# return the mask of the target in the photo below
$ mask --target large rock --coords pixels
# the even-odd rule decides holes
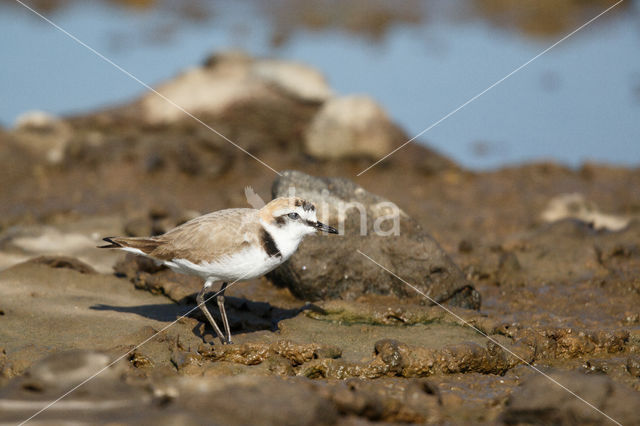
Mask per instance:
[[[399,143],[404,142],[397,127],[393,124],[384,110],[372,99],[366,96],[352,95],[330,99],[325,102],[310,124],[305,136],[305,151],[313,157],[326,159],[363,156],[378,159],[389,153],[395,145],[396,139]]]
[[[308,300],[331,299],[354,299],[364,294],[390,294],[400,297],[423,297],[410,287],[365,257],[363,253],[380,263],[438,303],[445,302],[458,306],[477,309],[480,305],[480,296],[434,239],[393,203],[367,191],[349,180],[336,178],[318,178],[294,171],[285,171],[273,184],[272,192],[273,198],[293,194],[313,202],[318,210],[318,219],[339,229],[340,235],[318,235],[307,238],[290,260],[269,275],[270,279],[277,284],[289,287],[296,296]]]

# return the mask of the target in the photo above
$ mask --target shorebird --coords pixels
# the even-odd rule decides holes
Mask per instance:
[[[224,305],[224,293],[228,283],[256,278],[273,270],[291,257],[304,237],[317,231],[337,234],[338,230],[317,221],[315,205],[297,197],[276,198],[260,209],[236,208],[217,211],[195,218],[161,235],[152,237],[110,237],[102,239],[110,244],[99,247],[119,249],[148,257],[180,273],[199,276],[204,280],[204,284],[196,299],[199,306],[223,344],[231,344],[231,333]],[[217,301],[224,328],[224,335],[205,305],[205,296],[212,283],[222,281]]]

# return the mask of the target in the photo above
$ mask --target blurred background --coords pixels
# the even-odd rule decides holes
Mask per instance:
[[[238,48],[256,56],[268,56],[307,63],[323,73],[339,94],[364,93],[374,97],[412,137],[615,3],[610,0],[433,0],[382,1],[378,0],[278,1],[122,0],[83,2],[50,0],[26,3],[152,87],[203,60],[212,52]],[[636,167],[640,162],[640,2],[627,0],[420,138],[468,168],[485,169],[538,160],[553,160],[572,167],[588,161]],[[0,70],[0,125],[11,128],[17,117],[28,110],[42,110],[59,115],[78,114],[126,102],[142,94],[146,89],[13,0],[0,1],[0,49],[3,58]]]

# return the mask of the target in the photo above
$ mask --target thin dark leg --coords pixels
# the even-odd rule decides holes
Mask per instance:
[[[220,313],[222,318],[223,324],[225,331],[227,344],[232,344],[230,328],[224,304],[225,299],[224,297],[224,293],[228,284],[224,281],[217,297],[217,301]]]
[[[227,342],[223,336],[222,332],[205,305],[204,296],[207,292],[208,286],[205,282],[205,285],[199,293],[196,298],[198,305],[214,329],[219,339],[220,339],[223,345]]]

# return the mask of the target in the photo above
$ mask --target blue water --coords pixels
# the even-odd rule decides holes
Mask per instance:
[[[217,8],[212,18],[196,23],[168,17],[158,10],[140,12],[99,2],[80,2],[46,15],[53,21],[151,86],[201,62],[210,52],[238,47],[258,56],[273,56],[307,63],[322,71],[339,94],[366,93],[378,100],[412,137],[426,128],[554,43],[564,35],[533,39],[515,31],[497,28],[480,19],[455,19],[438,15],[437,7],[423,24],[395,26],[378,42],[341,31],[298,31],[288,42],[277,48],[270,45],[271,25],[250,3],[239,3],[224,9]],[[574,167],[587,160],[632,166],[640,166],[640,9],[637,1],[624,11],[595,22],[419,138],[469,168],[484,169],[549,158]],[[62,115],[81,113],[132,99],[145,92],[143,87],[18,4],[1,3],[0,8],[0,124],[9,127],[22,112],[38,109]]]

